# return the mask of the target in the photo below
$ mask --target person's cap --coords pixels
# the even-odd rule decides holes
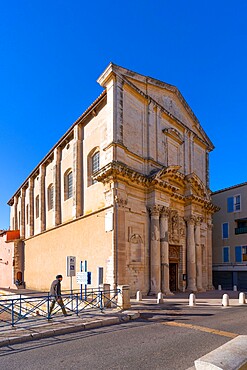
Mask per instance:
[[[56,279],[57,279],[64,277],[60,274],[59,273],[56,277]]]

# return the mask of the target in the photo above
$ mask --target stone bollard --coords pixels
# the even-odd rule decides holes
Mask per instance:
[[[157,298],[157,304],[163,303],[164,301],[163,300],[163,296],[162,292],[159,292]]]
[[[136,296],[136,300],[138,301],[142,301],[142,295],[141,291],[137,291]]]
[[[221,285],[218,285],[218,290],[221,291],[222,289]]]
[[[110,284],[100,284],[99,289],[100,287],[100,291],[102,291],[102,307],[106,307],[109,308],[111,307],[110,294]]]
[[[195,294],[191,293],[189,296],[189,306],[195,306],[196,304]]]
[[[245,304],[245,293],[241,292],[240,294],[239,292],[239,304]]]
[[[130,297],[129,286],[127,285],[118,285],[118,289],[121,291],[118,294],[118,304],[123,310],[128,309],[131,307],[130,301]]]
[[[225,306],[229,306],[229,298],[228,294],[224,294],[222,298],[222,306],[227,307]]]
[[[235,284],[233,287],[233,291],[237,291],[237,286]]]

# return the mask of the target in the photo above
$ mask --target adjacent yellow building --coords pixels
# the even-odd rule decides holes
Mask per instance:
[[[162,291],[167,295],[172,291],[188,289],[192,291],[212,289],[212,215],[216,209],[211,202],[211,193],[208,187],[209,179],[208,154],[213,149],[213,145],[190,108],[176,87],[152,78],[144,76],[111,63],[98,79],[98,83],[104,88],[103,92],[72,126],[41,161],[8,202],[11,207],[11,228],[19,230],[23,240],[25,265],[23,275],[27,288],[47,290],[54,276],[59,273],[66,275],[66,256],[76,256],[78,272],[81,260],[88,260],[88,270],[92,272],[92,287],[97,284],[97,266],[103,267],[104,281],[114,287],[120,284],[129,284],[133,295],[140,289],[144,294]],[[63,282],[64,289],[71,287],[68,277]],[[79,288],[74,281],[74,287]]]

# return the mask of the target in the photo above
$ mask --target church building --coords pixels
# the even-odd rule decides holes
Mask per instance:
[[[214,147],[189,106],[176,87],[110,63],[97,80],[104,90],[46,155],[17,190],[8,203],[11,207],[10,225],[13,230],[19,230],[23,245],[24,261],[22,274],[26,288],[48,290],[51,282],[58,273],[64,274],[63,289],[70,289],[70,280],[66,275],[66,256],[76,256],[76,270],[80,272],[80,261],[87,261],[88,271],[92,271],[92,287],[97,286],[97,267],[103,267],[103,281],[114,287],[125,284],[129,285],[132,296],[139,290],[144,294],[156,294],[161,291],[165,294],[180,290],[199,291],[212,289],[212,216],[217,208],[212,204],[209,186],[209,153]],[[73,288],[80,288],[73,279]]]

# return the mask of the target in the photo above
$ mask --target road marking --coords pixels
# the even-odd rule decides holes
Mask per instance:
[[[166,323],[162,323],[162,324],[170,326],[183,327],[201,331],[226,337],[234,338],[238,336],[240,334],[237,334],[229,332],[219,330],[206,327],[204,327],[196,325],[182,323],[174,322],[164,322]]]

